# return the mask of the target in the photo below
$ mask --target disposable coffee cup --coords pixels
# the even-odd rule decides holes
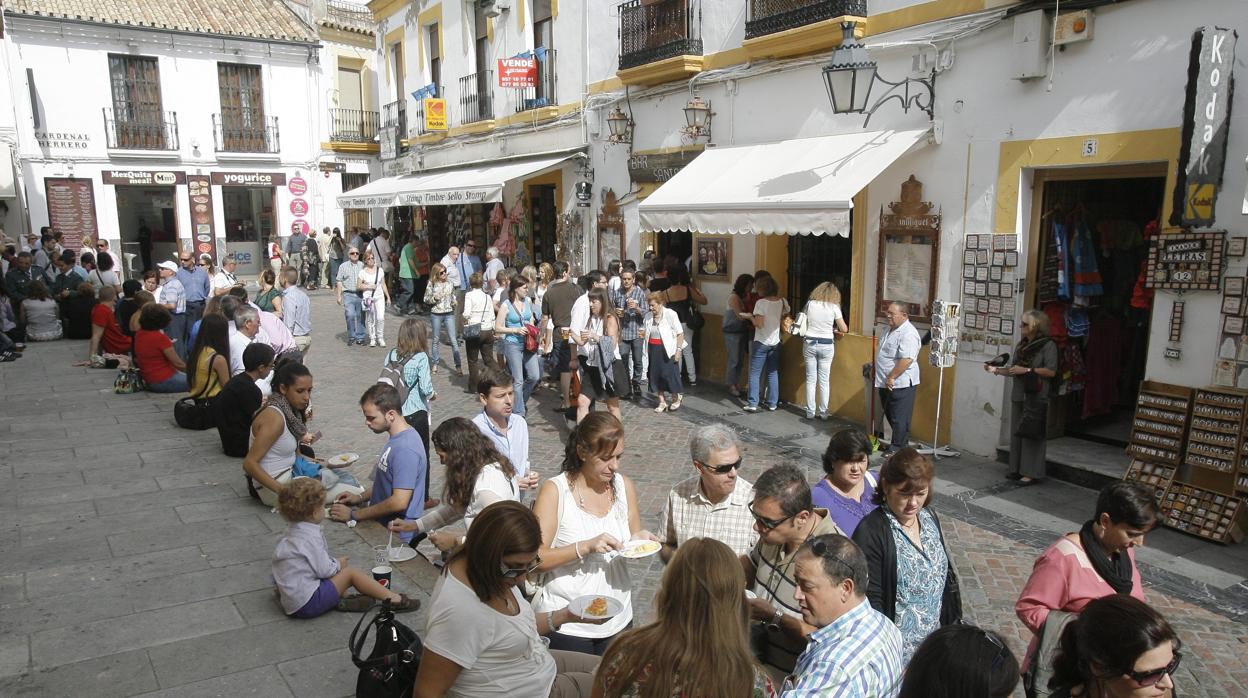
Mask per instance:
[[[374,579],[384,588],[388,589],[391,587],[392,573],[392,568],[387,565],[373,567],[371,571]]]
[[[384,545],[373,546],[374,560],[374,566],[387,566],[389,563],[389,546]]]

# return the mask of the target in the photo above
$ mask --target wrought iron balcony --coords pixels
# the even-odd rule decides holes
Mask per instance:
[[[280,141],[277,117],[265,117],[256,110],[239,108],[223,110],[220,114],[213,114],[213,127],[216,152],[239,153],[278,153],[280,149]]]
[[[701,12],[691,6],[695,0],[629,0],[619,5],[620,27],[620,49],[619,66],[621,70],[635,67],[682,55],[703,55],[703,45],[700,35]]]
[[[429,133],[445,133],[442,131],[428,131],[425,127],[425,118],[423,98],[416,101],[416,108],[414,115],[412,127],[412,134],[419,136]],[[437,85],[433,94],[427,95],[428,98],[444,98],[445,94],[444,89],[441,85]]]
[[[402,99],[383,105],[381,113],[380,135],[381,143],[381,159],[388,159],[408,151],[402,142],[407,136],[407,125],[406,100]]]
[[[372,34],[376,28],[371,13],[366,6],[340,0],[329,0],[326,4],[326,15],[325,20],[330,24],[359,31],[363,33]]]
[[[750,18],[746,25],[745,39],[750,39],[804,26],[822,21],[844,16],[852,16],[863,17],[867,16],[866,0],[750,0]]]
[[[493,119],[494,115],[493,104],[493,90],[494,72],[490,70],[484,70],[459,78],[459,89],[460,119],[461,124],[468,124]]]
[[[537,73],[535,87],[518,89],[516,111],[519,112],[557,105],[556,84],[556,69],[557,51],[553,49],[545,49],[536,55],[537,59]]]
[[[333,108],[329,109],[330,130],[330,141],[335,142],[362,143],[372,143],[377,135],[380,116],[379,112],[352,109]]]
[[[103,108],[103,117],[105,122],[107,147],[115,149],[149,150],[158,151],[175,151],[179,149],[178,125],[176,112],[165,112],[153,109],[142,109],[128,108],[122,113],[110,108]]]

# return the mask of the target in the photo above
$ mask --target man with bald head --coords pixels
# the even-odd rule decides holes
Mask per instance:
[[[906,306],[895,302],[888,305],[887,316],[889,328],[880,343],[876,357],[875,386],[882,402],[884,414],[892,429],[892,435],[886,456],[908,445],[909,429],[920,375],[917,360],[921,344],[920,335],[910,322]]]

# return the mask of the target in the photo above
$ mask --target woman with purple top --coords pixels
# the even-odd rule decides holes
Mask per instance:
[[[860,430],[851,428],[839,431],[832,436],[822,459],[826,477],[821,479],[812,489],[812,499],[815,507],[827,509],[835,522],[847,536],[851,536],[861,520],[879,505],[872,502],[876,484],[875,476],[868,471],[868,460],[873,448],[868,436]]]

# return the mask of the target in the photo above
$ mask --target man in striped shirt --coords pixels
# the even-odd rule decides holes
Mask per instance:
[[[853,542],[840,534],[814,536],[803,544],[796,558],[797,598],[804,623],[817,628],[809,637],[809,643],[798,659],[794,671],[784,682],[782,698],[893,698],[899,694],[903,673],[901,635],[896,626],[885,616],[871,607],[865,597],[868,578],[866,557]]]

